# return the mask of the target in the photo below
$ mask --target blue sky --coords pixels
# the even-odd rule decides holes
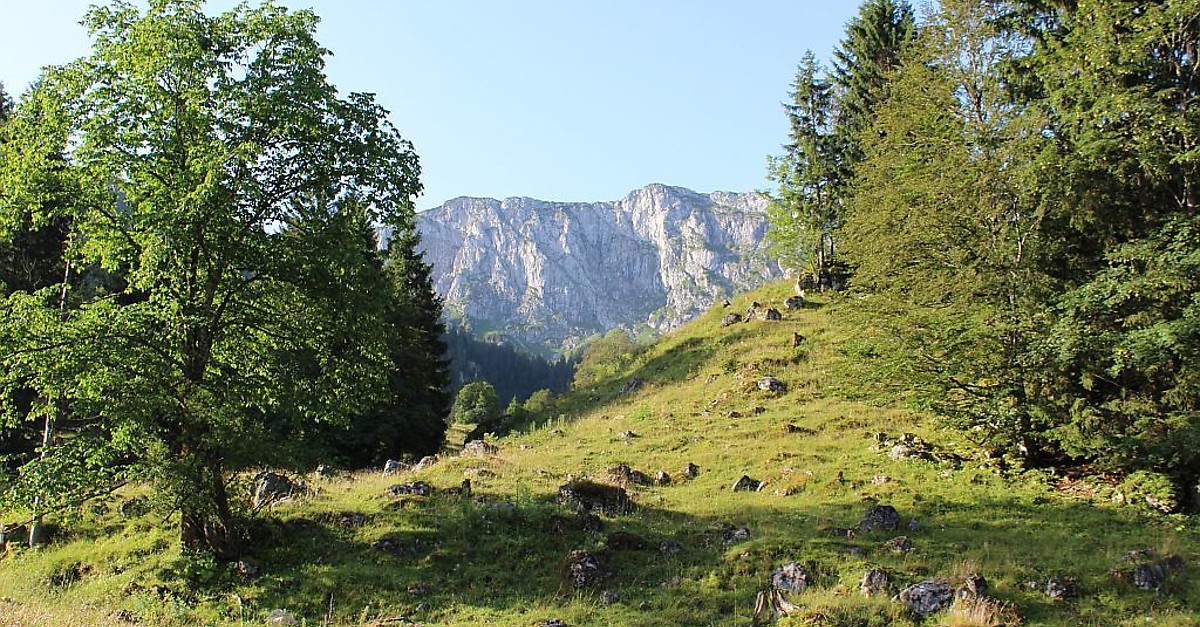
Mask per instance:
[[[327,68],[331,81],[344,91],[374,91],[402,133],[413,142],[422,161],[425,193],[416,204],[424,210],[457,196],[524,196],[563,201],[612,200],[653,181],[704,191],[766,189],[765,156],[779,152],[788,130],[780,102],[786,100],[797,62],[807,48],[826,61],[857,8],[858,1],[780,0],[506,0],[283,0],[285,6],[314,9],[322,18],[317,38],[334,53]],[[20,93],[37,75],[40,67],[69,61],[88,52],[88,38],[78,23],[90,0],[44,0],[10,3],[0,24],[0,78],[10,93]],[[209,12],[224,10],[235,3],[225,0],[211,0]]]

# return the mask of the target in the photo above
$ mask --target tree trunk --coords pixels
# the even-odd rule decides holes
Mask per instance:
[[[184,489],[192,489],[193,493],[183,495],[181,511],[181,543],[186,550],[210,554],[221,560],[231,560],[240,556],[243,549],[239,531],[230,506],[224,479],[223,463],[217,455],[196,453],[193,460],[185,460],[192,469],[190,486]]]

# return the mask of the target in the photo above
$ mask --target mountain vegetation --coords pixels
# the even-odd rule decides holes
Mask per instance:
[[[832,251],[853,269],[852,291],[868,296],[859,309],[875,331],[862,339],[862,376],[879,384],[878,393],[902,394],[996,452],[1017,451],[1034,464],[1089,465],[1100,472],[1147,473],[1167,489],[1163,499],[1180,506],[1200,483],[1200,420],[1195,356],[1200,340],[1197,194],[1200,79],[1196,42],[1200,32],[1200,4],[1190,1],[1092,3],[944,0],[910,25],[912,10],[889,0],[869,0],[849,26],[831,74],[822,72],[811,54],[802,59],[788,110],[793,140],[773,167],[779,189],[771,215],[774,241],[818,273]]]

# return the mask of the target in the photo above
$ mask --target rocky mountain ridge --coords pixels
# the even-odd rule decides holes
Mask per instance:
[[[555,350],[572,347],[588,336],[619,327],[635,331],[665,332],[680,325],[723,296],[749,289],[780,275],[779,267],[765,252],[766,198],[758,193],[700,192],[654,183],[611,202],[551,202],[528,198],[489,199],[461,197],[417,216],[426,260],[432,265],[435,288],[443,296],[448,316],[465,324],[478,335],[493,334],[526,346]]]

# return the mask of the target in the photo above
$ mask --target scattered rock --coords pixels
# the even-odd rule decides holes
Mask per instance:
[[[253,508],[258,509],[298,497],[306,492],[306,487],[303,481],[294,481],[285,475],[269,471],[264,471],[257,474],[250,484],[253,497]]]
[[[559,487],[557,497],[557,501],[584,512],[590,512],[597,511],[612,516],[631,512],[634,506],[625,489],[618,486],[603,484],[585,480],[574,480]]]
[[[700,467],[693,463],[689,463],[685,468],[681,475],[685,478],[689,480],[694,479],[699,476],[700,472]]]
[[[734,543],[747,540],[751,537],[751,533],[749,529],[745,527],[739,527],[727,522],[722,522],[714,525],[712,532],[725,543]]]
[[[288,611],[281,609],[273,609],[264,621],[270,625],[293,626],[300,624],[295,615]]]
[[[647,486],[655,482],[646,474],[640,471],[636,470],[625,464],[621,464],[607,470],[608,478],[615,483],[622,485],[636,485]]]
[[[882,545],[884,549],[899,553],[903,553],[912,551],[913,547],[911,540],[908,536],[898,536],[886,542]]]
[[[613,550],[629,551],[632,550],[644,550],[650,545],[644,538],[637,534],[625,531],[615,531],[608,534],[606,538],[606,543],[607,547]]]
[[[813,575],[806,567],[794,562],[783,564],[772,572],[770,580],[772,588],[793,594],[800,594],[806,590],[813,580]]]
[[[1182,568],[1184,564],[1182,559],[1177,556],[1170,556],[1162,559],[1138,564],[1132,570],[1132,581],[1135,586],[1143,590],[1159,590],[1171,572]]]
[[[460,456],[467,457],[482,457],[496,454],[499,450],[498,447],[483,440],[473,440],[463,445]]]
[[[390,459],[384,463],[383,474],[386,476],[395,474],[404,470],[407,467],[398,460]]]
[[[895,508],[889,505],[882,505],[873,507],[868,510],[859,524],[859,528],[863,531],[868,533],[876,531],[894,531],[898,529],[900,525],[901,519],[899,514]]]
[[[631,430],[623,431],[618,434],[621,439],[628,440],[638,438],[642,436]]]
[[[769,392],[779,394],[786,392],[786,384],[777,378],[771,376],[767,376],[760,379],[757,384],[758,389]]]
[[[773,308],[768,308],[764,315],[764,319],[768,321],[780,321],[783,319],[780,311]]]
[[[864,574],[860,584],[860,592],[867,597],[888,593],[891,588],[891,578],[889,572],[876,568],[868,571]]]
[[[788,310],[794,310],[803,309],[805,305],[805,300],[803,296],[795,295],[784,300],[784,307]]]
[[[260,572],[260,568],[255,564],[251,562],[241,560],[234,563],[234,569],[239,579],[243,581],[248,581],[257,577]]]
[[[439,461],[437,456],[424,456],[412,469],[415,473],[429,468],[434,465]]]
[[[678,541],[672,540],[666,540],[659,545],[659,552],[664,556],[672,556],[677,554],[682,550],[682,546]]]
[[[630,393],[639,389],[645,382],[644,378],[635,376],[627,380],[622,387],[622,393]]]
[[[755,479],[753,479],[746,475],[743,475],[733,484],[731,489],[735,492],[746,491],[751,491],[756,492],[761,490],[764,484],[763,482]]]
[[[423,481],[418,481],[408,484],[398,484],[390,486],[386,491],[389,496],[394,498],[407,495],[420,496],[429,496],[433,491],[432,487],[427,483]]]
[[[735,313],[731,313],[723,316],[721,320],[721,326],[726,327],[731,326],[738,323],[742,321],[741,315]]]
[[[972,573],[964,577],[962,583],[956,591],[956,596],[961,599],[980,599],[988,596],[988,583],[983,575],[976,573]]]
[[[739,419],[743,417],[742,413],[735,410],[726,413],[726,417],[732,419]]]
[[[563,573],[572,586],[578,589],[596,586],[613,575],[609,565],[609,556],[604,552],[593,552],[581,550],[576,550],[567,555],[563,563]]]
[[[1056,576],[1051,577],[1047,582],[1044,591],[1045,595],[1056,601],[1064,601],[1076,598],[1078,595],[1078,582],[1075,577]]]
[[[908,587],[901,591],[898,597],[900,601],[910,612],[919,617],[923,618],[948,607],[953,603],[954,593],[951,586],[947,583],[935,580],[926,580]]]
[[[654,478],[654,484],[656,485],[663,486],[671,484],[672,480],[670,475],[663,469],[660,469],[656,474]]]

